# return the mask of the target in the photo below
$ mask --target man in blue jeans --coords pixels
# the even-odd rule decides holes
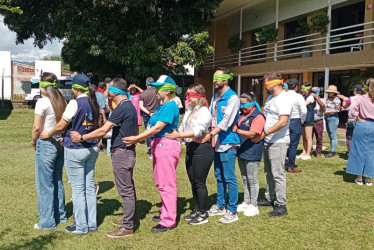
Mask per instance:
[[[301,94],[297,93],[299,86],[299,81],[293,77],[285,82],[288,86],[287,94],[290,100],[293,100],[291,113],[290,118],[289,131],[290,135],[290,142],[288,152],[288,165],[287,172],[294,173],[299,173],[303,171],[296,168],[295,162],[296,156],[297,147],[302,133],[302,125],[304,122],[306,117],[307,111],[305,100]]]
[[[210,139],[215,150],[214,159],[214,171],[217,182],[217,203],[211,207],[209,211],[209,216],[221,215],[225,215],[218,221],[222,223],[230,223],[238,220],[237,212],[238,190],[238,186],[235,171],[235,163],[237,148],[240,144],[240,140],[238,135],[232,131],[232,126],[237,123],[238,117],[238,113],[240,106],[240,100],[238,96],[229,86],[229,81],[233,79],[233,74],[226,68],[221,67],[217,69],[213,77],[214,88],[218,91],[213,97],[210,108],[212,116],[212,131],[202,139],[203,143]],[[228,187],[229,203],[226,211],[226,191]]]

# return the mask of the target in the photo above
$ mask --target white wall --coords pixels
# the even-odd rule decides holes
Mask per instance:
[[[36,60],[35,63],[35,77],[40,77],[41,73],[44,72],[49,72],[54,73],[59,79],[61,76],[61,61],[50,61]]]
[[[11,97],[11,52],[9,51],[0,51],[0,98],[3,98],[9,100]],[[2,82],[4,78],[4,98],[2,95],[2,88],[3,86]]]

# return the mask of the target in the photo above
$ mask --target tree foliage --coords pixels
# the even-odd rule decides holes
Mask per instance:
[[[22,14],[23,13],[22,9],[19,8],[21,7],[16,6],[18,7],[13,7],[8,5],[7,3],[8,2],[4,0],[0,0],[0,10],[10,11],[12,13]]]
[[[12,0],[12,4],[19,5],[24,11],[23,15],[15,16],[4,13],[5,17],[4,22],[9,28],[17,33],[17,43],[21,43],[28,38],[34,38],[34,45],[41,48],[54,38],[63,40],[62,58],[74,70],[84,72],[91,72],[102,78],[106,76],[122,76],[132,81],[143,79],[150,75],[156,76],[162,73],[180,72],[184,70],[180,66],[186,63],[196,66],[202,63],[202,53],[212,53],[212,47],[208,45],[208,33],[204,32],[215,10],[222,0],[100,0],[83,0],[79,1],[65,0],[42,1],[38,0]]]

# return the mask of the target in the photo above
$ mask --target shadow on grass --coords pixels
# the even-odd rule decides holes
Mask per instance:
[[[1,249],[8,250],[30,249],[43,249],[48,248],[48,245],[51,245],[54,240],[59,237],[61,233],[57,232],[53,232],[47,235],[44,235],[33,238],[30,240],[20,243],[16,244],[12,243],[12,245],[8,246],[2,246]]]
[[[134,230],[136,230],[140,227],[141,223],[141,220],[143,220],[152,208],[152,203],[149,202],[145,200],[137,200],[136,205],[135,221]]]
[[[100,226],[103,222],[105,217],[111,215],[113,215],[115,211],[117,211],[122,205],[118,200],[114,199],[100,199],[98,203],[97,204],[97,225]]]
[[[334,172],[334,175],[341,175],[343,177],[343,181],[345,182],[354,183],[355,181],[356,176],[348,173],[346,173],[346,168],[342,169],[344,170],[341,170]]]
[[[112,181],[102,181],[98,183],[99,187],[99,190],[98,194],[101,194],[106,192],[110,190],[114,187],[114,182]]]
[[[0,120],[6,120],[11,114],[13,110],[13,107],[10,108],[5,106],[4,108],[1,108],[1,104],[0,107]]]

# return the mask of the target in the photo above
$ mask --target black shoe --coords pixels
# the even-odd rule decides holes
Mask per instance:
[[[188,215],[184,216],[184,220],[189,221],[193,219],[199,215],[200,214],[196,211],[198,210],[194,210]]]
[[[334,152],[330,152],[324,156],[326,157],[324,158],[329,158],[334,156],[337,154]]]
[[[152,221],[156,222],[160,222],[161,220],[160,216],[153,216],[152,219]]]
[[[274,201],[271,201],[271,202],[266,199],[262,200],[259,200],[257,203],[258,206],[270,206],[274,207]]]
[[[192,219],[189,221],[190,226],[191,225],[199,225],[204,224],[208,222],[208,218],[209,218],[208,212],[205,212],[203,216],[202,213],[198,213],[197,216],[196,216]]]
[[[285,205],[276,205],[273,210],[274,211],[269,212],[268,215],[270,217],[277,217],[281,216],[286,215],[288,214],[287,209]]]
[[[167,227],[163,226],[160,224],[157,225],[151,229],[152,234],[153,233],[156,233],[165,232],[169,230],[174,229],[174,227]]]

